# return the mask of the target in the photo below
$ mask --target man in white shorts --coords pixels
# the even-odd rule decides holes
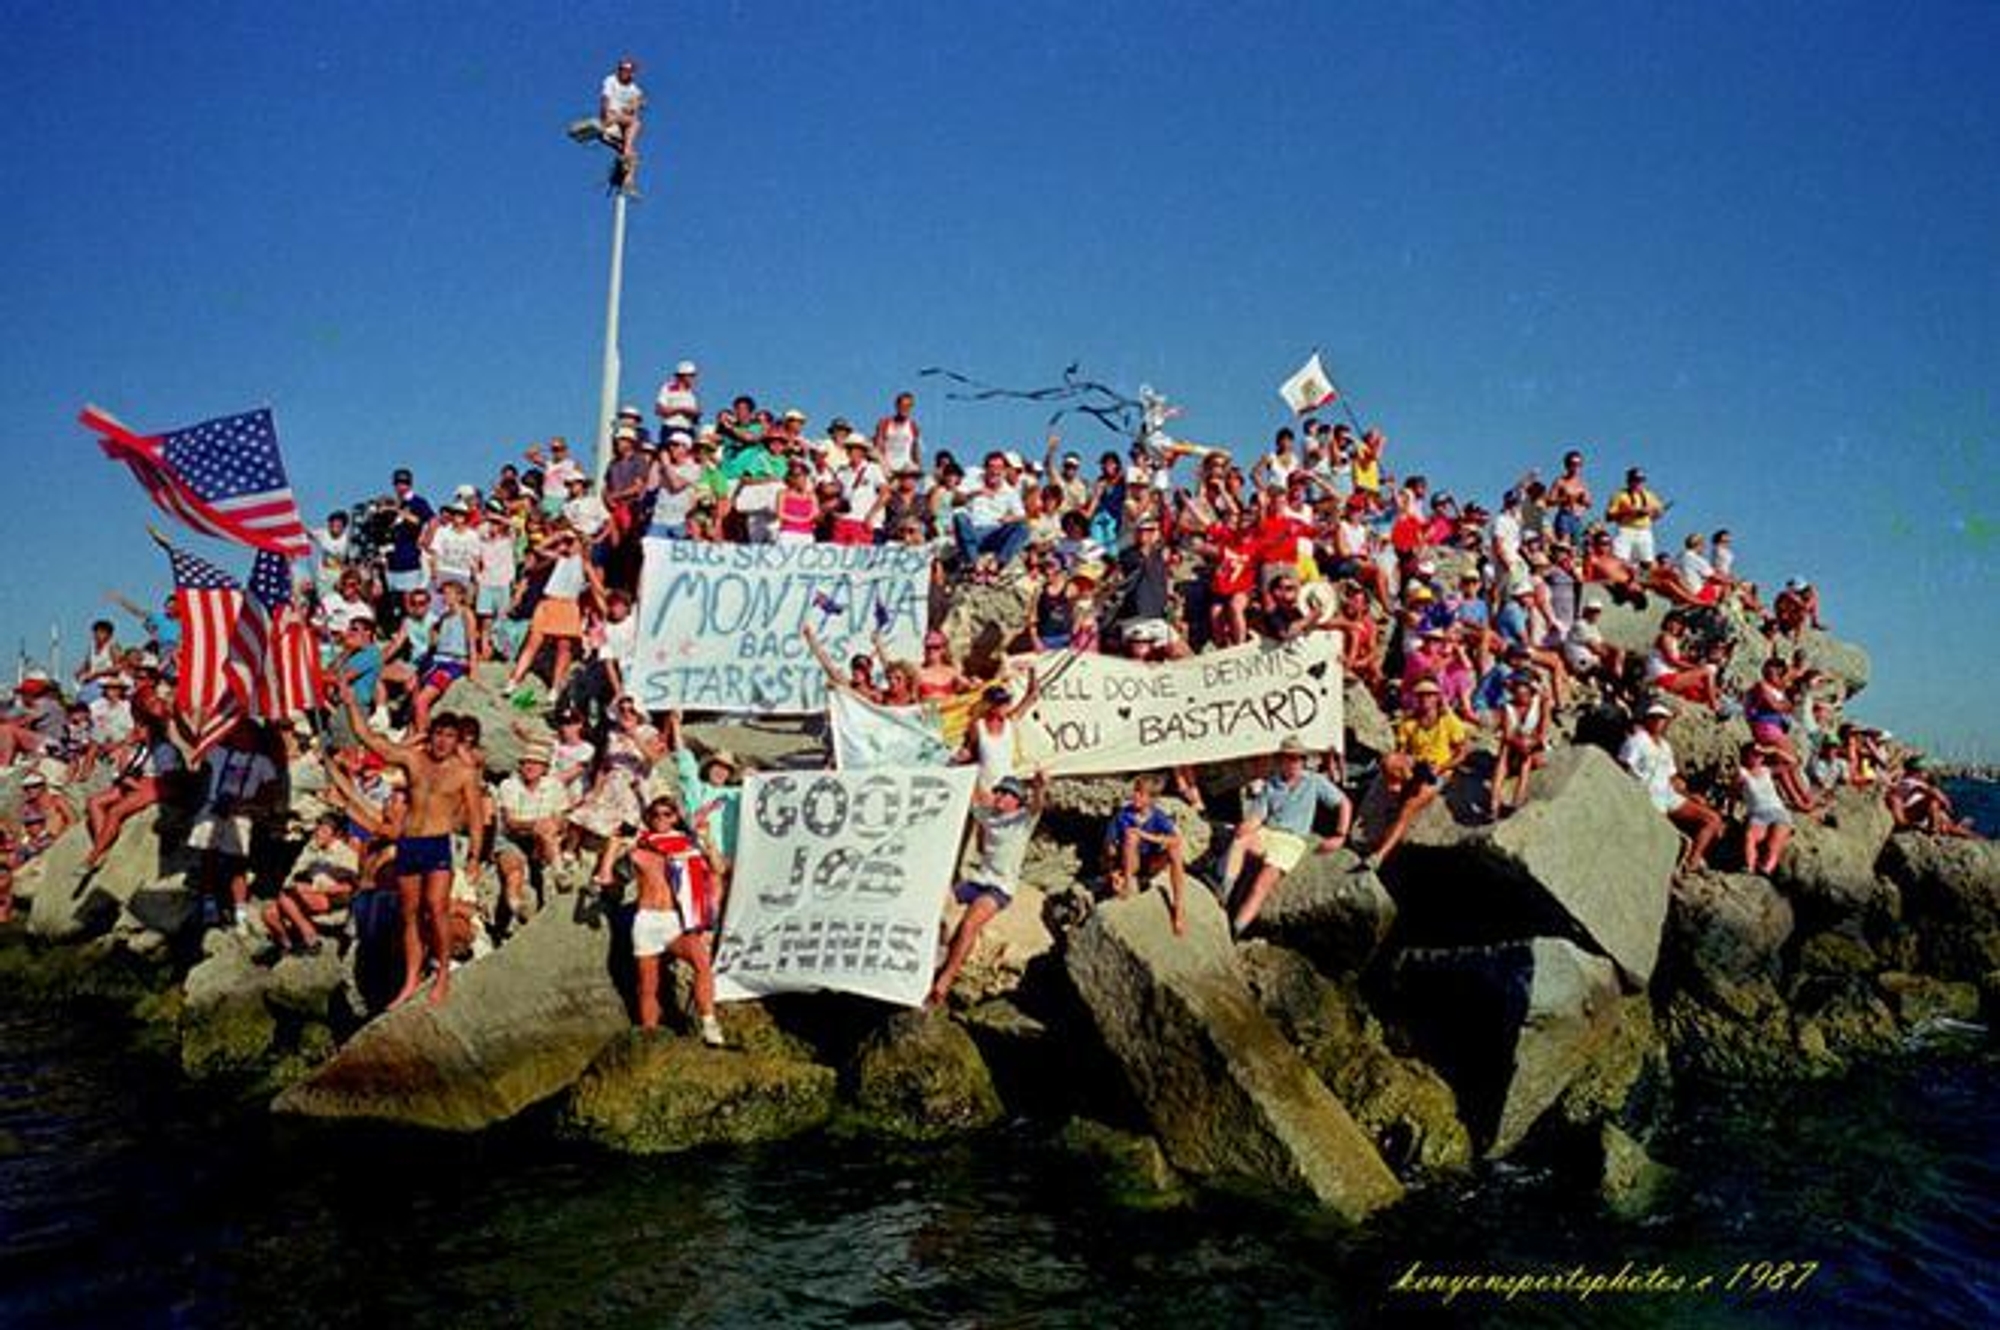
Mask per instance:
[[[661,1017],[660,984],[661,957],[666,954],[687,962],[693,970],[693,994],[704,1044],[720,1048],[726,1043],[715,1012],[711,940],[722,909],[714,851],[704,839],[688,834],[675,801],[663,797],[651,801],[644,810],[644,826],[630,854],[637,888],[637,908],[631,928],[637,979],[638,1018],[641,1029],[657,1029]]]

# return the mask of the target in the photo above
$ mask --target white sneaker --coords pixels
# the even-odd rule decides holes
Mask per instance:
[[[701,1018],[700,1025],[701,1038],[705,1045],[715,1048],[726,1047],[725,1037],[717,1017],[711,1014]]]

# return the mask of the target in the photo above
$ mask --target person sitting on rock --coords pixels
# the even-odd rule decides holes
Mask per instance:
[[[1506,697],[1494,716],[1497,750],[1488,797],[1488,812],[1496,822],[1526,802],[1530,775],[1546,763],[1551,706],[1532,671],[1515,670],[1506,681]],[[1511,805],[1504,795],[1505,783],[1511,774],[1515,782]]]
[[[721,913],[722,899],[716,851],[706,838],[693,834],[683,825],[680,809],[671,798],[655,798],[644,809],[645,826],[630,851],[637,889],[637,908],[631,929],[636,975],[638,1022],[642,1029],[658,1029],[661,1017],[661,955],[668,955],[687,963],[693,971],[693,995],[703,1043],[721,1048],[726,1042],[716,1014],[711,940]]]
[[[347,819],[338,812],[322,813],[276,901],[263,907],[264,932],[280,952],[318,953],[323,948],[319,929],[347,905],[357,885],[361,858],[354,844],[341,834]]]
[[[1393,820],[1366,862],[1371,869],[1379,870],[1402,840],[1416,817],[1439,796],[1445,781],[1463,761],[1469,749],[1470,732],[1460,717],[1445,708],[1442,690],[1434,679],[1421,679],[1413,686],[1413,713],[1395,723],[1396,749],[1382,758],[1382,775],[1394,808]]]
[[[1246,795],[1243,817],[1226,851],[1218,885],[1225,904],[1247,857],[1256,855],[1262,862],[1236,905],[1230,927],[1239,936],[1256,920],[1266,899],[1280,880],[1304,859],[1309,849],[1316,854],[1329,854],[1346,844],[1352,821],[1352,805],[1336,783],[1322,772],[1308,769],[1308,750],[1294,735],[1279,743],[1277,773]],[[1315,836],[1314,818],[1319,809],[1333,810],[1337,819],[1333,835]]]
[[[522,750],[515,773],[501,780],[495,798],[497,823],[493,857],[501,880],[503,898],[515,927],[525,923],[534,913],[528,892],[531,869],[547,873],[560,865],[566,814],[572,804],[570,790],[550,772],[551,752],[546,744],[531,744]]]
[[[1614,551],[1610,534],[1600,530],[1590,537],[1586,549],[1583,569],[1586,582],[1603,584],[1613,600],[1640,610],[1647,608],[1649,600],[1639,586],[1639,578],[1632,564],[1618,556]]]
[[[1641,783],[1654,807],[1692,837],[1684,845],[1676,870],[1707,869],[1707,851],[1725,828],[1719,811],[1688,793],[1679,774],[1672,746],[1664,734],[1675,713],[1671,703],[1658,699],[1649,704],[1622,744],[1617,760]]]
[[[1162,784],[1157,776],[1143,775],[1135,779],[1129,799],[1114,813],[1107,826],[1104,849],[1107,876],[1114,894],[1126,898],[1163,870],[1168,874],[1171,891],[1170,917],[1175,935],[1185,934],[1184,898],[1185,872],[1183,840],[1171,816],[1156,801]]]
[[[985,925],[1012,903],[1035,824],[1046,800],[1045,776],[1037,771],[1028,787],[1011,775],[1000,781],[989,791],[974,791],[972,816],[976,835],[975,858],[966,878],[957,884],[953,894],[965,909],[951,937],[944,962],[938,970],[926,1001],[927,1006],[942,1006]]]
[[[39,771],[31,770],[22,779],[15,817],[19,830],[14,839],[12,863],[24,863],[47,850],[77,819],[63,799],[50,794],[45,776]]]
[[[1380,631],[1369,608],[1366,594],[1360,585],[1349,582],[1341,586],[1338,611],[1327,626],[1341,634],[1343,671],[1357,679],[1372,692],[1379,692],[1383,685]]]
[[[1683,621],[1678,614],[1669,613],[1662,623],[1646,663],[1646,676],[1649,686],[1713,709],[1721,699],[1715,666],[1696,660],[1686,647]]]
[[[1579,678],[1600,678],[1615,687],[1622,681],[1625,669],[1624,653],[1606,641],[1600,626],[1605,603],[1592,595],[1583,601],[1578,616],[1564,639],[1563,651],[1566,664],[1573,675]]]
[[[1745,807],[1743,854],[1745,871],[1768,876],[1775,871],[1780,858],[1793,833],[1794,821],[1790,810],[1779,795],[1772,768],[1762,748],[1755,743],[1743,746],[1739,756],[1738,790]]]
[[[1777,789],[1792,807],[1808,814],[1816,811],[1817,801],[1804,777],[1788,732],[1792,728],[1795,706],[1787,686],[1788,670],[1781,657],[1771,656],[1762,665],[1758,682],[1743,693],[1743,709],[1755,743],[1763,754]]]
[[[1773,624],[1770,631],[1779,636],[1795,637],[1806,628],[1824,631],[1816,588],[1805,578],[1795,577],[1786,582],[1773,601]]]
[[[1886,797],[1887,806],[1897,828],[1922,831],[1934,835],[1976,839],[1979,835],[1970,825],[1958,819],[1952,802],[1942,789],[1930,779],[1923,756],[1914,754],[1905,761],[1903,773],[1890,788]]]

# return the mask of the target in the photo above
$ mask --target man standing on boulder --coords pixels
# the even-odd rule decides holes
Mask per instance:
[[[337,685],[355,736],[365,748],[406,772],[408,810],[395,851],[395,869],[402,926],[405,982],[389,1006],[395,1007],[413,995],[420,984],[426,949],[437,970],[428,1002],[439,1006],[449,997],[451,952],[450,892],[453,874],[452,833],[463,828],[470,839],[469,863],[480,862],[483,826],[481,776],[459,756],[460,730],[456,717],[436,717],[422,745],[391,742],[370,727],[346,678]]]
[[[657,1029],[661,1018],[660,985],[663,954],[688,962],[693,972],[693,996],[704,1044],[718,1048],[726,1043],[715,1010],[711,941],[722,906],[716,876],[717,854],[711,844],[690,834],[683,826],[679,807],[670,798],[653,799],[644,810],[645,825],[630,853],[637,886],[637,908],[632,929],[639,1025],[644,1029]]]
[[[1352,808],[1341,789],[1325,774],[1307,769],[1307,748],[1295,737],[1287,736],[1279,746],[1278,776],[1264,782],[1259,792],[1245,799],[1244,816],[1226,852],[1220,882],[1225,902],[1247,855],[1259,855],[1262,861],[1233,916],[1232,930],[1240,935],[1257,917],[1266,898],[1277,883],[1303,860],[1308,851],[1325,855],[1345,845],[1351,824]],[[1334,835],[1315,837],[1313,821],[1319,808],[1333,809],[1338,819]]]

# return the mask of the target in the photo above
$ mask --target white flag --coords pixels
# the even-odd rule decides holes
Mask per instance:
[[[1303,366],[1278,387],[1279,393],[1294,414],[1302,415],[1331,403],[1337,399],[1338,394],[1316,351]]]

